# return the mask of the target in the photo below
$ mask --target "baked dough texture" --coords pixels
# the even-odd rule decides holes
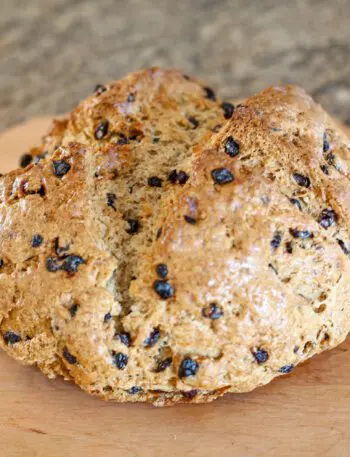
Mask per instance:
[[[309,357],[342,343],[350,329],[350,235],[349,230],[350,202],[350,142],[336,124],[302,89],[293,86],[272,87],[236,106],[221,102],[210,88],[178,71],[153,68],[131,74],[122,80],[97,87],[94,94],[80,104],[65,120],[57,121],[40,148],[33,149],[34,160],[26,167],[9,173],[0,179],[0,343],[4,351],[24,364],[37,366],[50,378],[60,375],[88,392],[110,400],[135,402],[144,401],[160,406],[183,402],[208,402],[228,392],[248,392],[291,370]]]

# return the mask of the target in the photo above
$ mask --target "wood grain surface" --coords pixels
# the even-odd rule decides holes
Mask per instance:
[[[275,380],[269,385],[249,394],[229,395],[211,404],[205,405],[183,405],[160,409],[150,406],[107,403],[89,396],[72,384],[58,379],[50,381],[34,368],[24,367],[0,352],[0,457],[183,457],[300,457],[350,457],[350,340],[330,352],[325,353],[300,366],[291,374]],[[16,166],[20,154],[37,141],[48,125],[47,119],[38,119],[9,131],[0,138],[0,172]]]

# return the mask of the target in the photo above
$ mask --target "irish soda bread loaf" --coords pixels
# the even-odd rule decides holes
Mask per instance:
[[[271,88],[236,107],[218,101],[212,90],[176,71],[153,69],[135,73],[120,81],[96,88],[96,92],[74,110],[67,120],[58,122],[35,153],[36,157],[25,169],[13,171],[0,180],[0,317],[1,345],[10,355],[26,364],[35,364],[49,377],[60,375],[73,380],[87,392],[118,401],[148,401],[160,406],[181,402],[205,402],[229,392],[246,392],[290,371],[302,361],[343,341],[350,329],[350,232],[349,140],[304,91],[295,87]]]

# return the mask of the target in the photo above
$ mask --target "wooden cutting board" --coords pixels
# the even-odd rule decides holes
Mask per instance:
[[[301,456],[350,457],[350,338],[344,344],[330,352],[318,356],[295,369],[293,373],[276,380],[269,385],[248,394],[229,395],[211,404],[205,405],[183,405],[160,409],[146,405],[133,405],[108,403],[89,396],[72,384],[59,379],[50,381],[34,368],[23,367],[0,351],[0,457],[7,457],[185,457],[297,457]],[[27,150],[30,145],[38,144],[40,137],[49,126],[48,119],[37,119],[0,135],[0,173],[17,166],[19,155]]]

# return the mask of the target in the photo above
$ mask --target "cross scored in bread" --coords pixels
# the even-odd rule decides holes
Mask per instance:
[[[293,86],[272,87],[236,106],[218,99],[212,89],[178,71],[153,68],[132,74],[119,81],[100,86],[63,121],[56,121],[41,146],[22,159],[22,168],[0,177],[0,343],[7,353],[25,364],[38,366],[48,377],[63,376],[90,393],[111,400],[136,402],[145,401],[161,406],[182,402],[208,402],[228,392],[247,392],[289,371],[311,356],[342,343],[350,328],[350,183],[350,142],[337,125],[302,89]]]

